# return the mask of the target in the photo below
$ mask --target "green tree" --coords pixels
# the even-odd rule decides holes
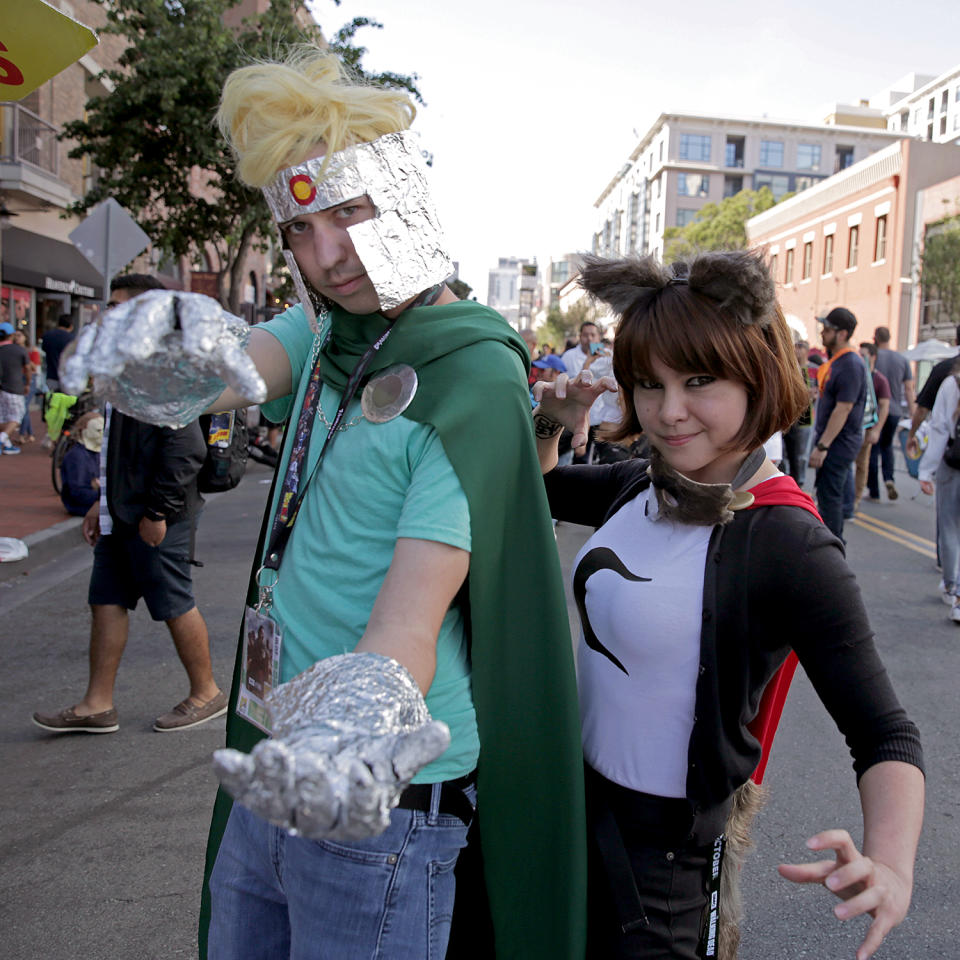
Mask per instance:
[[[669,227],[664,232],[664,262],[668,263],[706,250],[732,250],[747,248],[746,222],[749,218],[774,206],[777,202],[768,186],[758,190],[743,190],[731,197],[724,198],[719,204],[709,203],[703,206],[692,221],[684,227]]]
[[[931,305],[936,304],[931,318],[934,323],[960,325],[960,217],[954,217],[930,226],[926,232],[921,260],[921,279],[924,301]]]
[[[448,282],[448,286],[455,295],[462,300],[466,300],[469,298],[473,288],[462,280],[457,278]]]
[[[323,42],[320,30],[304,14],[303,0],[273,0],[267,11],[234,29],[224,26],[223,17],[236,0],[94,0],[103,7],[107,22],[102,32],[121,36],[128,44],[117,65],[101,74],[113,85],[112,93],[89,100],[84,118],[64,125],[62,137],[77,141],[69,156],[90,158],[100,171],[96,184],[70,211],[80,215],[110,195],[133,213],[157,250],[171,257],[187,256],[196,264],[211,246],[214,250],[222,300],[236,313],[239,309],[247,254],[273,236],[272,222],[260,192],[246,188],[234,178],[232,156],[212,124],[224,80],[233,69],[256,58],[274,58],[288,45],[299,42]],[[365,50],[354,43],[358,29],[382,26],[360,16],[333,33],[329,45],[360,76],[385,86],[406,89],[421,103],[416,77],[389,73],[367,75],[360,64]],[[201,197],[193,185],[198,178],[213,194]]]
[[[548,311],[546,320],[536,331],[539,344],[550,343],[558,353],[562,353],[567,339],[577,339],[581,324],[588,321],[598,323],[598,311],[596,306],[589,298],[585,297],[571,306],[567,311],[561,311],[558,305],[552,306]]]

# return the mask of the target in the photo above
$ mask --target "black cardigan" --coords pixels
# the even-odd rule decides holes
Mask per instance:
[[[697,811],[723,802],[752,774],[761,757],[760,745],[746,727],[756,715],[763,690],[792,648],[851,750],[858,779],[867,768],[881,761],[898,760],[924,768],[919,733],[899,703],[879,657],[855,577],[845,561],[841,542],[810,512],[795,506],[770,506],[737,512],[730,524],[714,526],[709,542],[704,583],[700,665],[696,691],[694,724],[688,751],[687,796]],[[645,461],[632,460],[610,465],[558,467],[544,477],[554,518],[597,528],[650,484]]]

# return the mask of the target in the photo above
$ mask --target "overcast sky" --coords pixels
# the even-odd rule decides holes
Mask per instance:
[[[379,19],[384,29],[360,31],[367,68],[418,74],[425,102],[414,125],[435,157],[432,179],[440,217],[462,277],[484,302],[488,272],[500,256],[548,257],[587,248],[594,228],[594,202],[660,112],[670,111],[820,121],[825,103],[868,98],[908,72],[939,74],[960,62],[956,28],[960,17],[949,0],[916,0],[907,6],[892,0],[850,3],[811,0],[802,7],[744,0],[734,5],[698,0],[652,4],[641,0],[344,0],[338,8],[331,0],[314,0],[314,13],[327,34],[357,15]]]

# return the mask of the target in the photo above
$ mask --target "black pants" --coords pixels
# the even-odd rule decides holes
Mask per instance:
[[[712,838],[721,833],[726,818],[725,808],[712,811],[709,817],[696,819],[686,801],[652,797],[615,785],[588,768],[586,783],[588,827],[588,960],[700,960],[699,944],[706,920],[713,849]],[[615,884],[624,885],[624,878],[616,876],[597,838],[598,821],[612,812],[635,881],[645,921],[624,932]]]

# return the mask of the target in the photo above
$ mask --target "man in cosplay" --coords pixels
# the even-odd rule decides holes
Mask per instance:
[[[559,569],[530,423],[526,346],[494,310],[456,299],[443,282],[450,271],[415,141],[405,132],[415,112],[405,95],[352,83],[334,57],[308,47],[282,63],[263,63],[238,70],[227,80],[218,120],[236,153],[240,179],[265,191],[302,303],[251,331],[206,298],[176,293],[148,300],[83,335],[68,370],[74,384],[92,373],[98,390],[145,419],[171,423],[256,400],[269,418],[289,424],[254,563],[236,667],[224,750],[214,757],[221,784],[211,830],[201,927],[201,954],[214,958],[491,956],[580,958],[585,950],[585,858],[581,759],[575,687]],[[248,664],[270,658],[274,676],[247,682]]]

